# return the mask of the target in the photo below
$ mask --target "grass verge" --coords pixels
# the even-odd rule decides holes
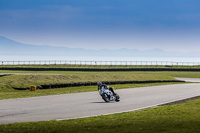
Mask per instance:
[[[130,132],[139,133],[143,132],[154,133],[162,132],[165,133],[196,133],[200,132],[200,99],[195,99],[197,100],[192,100],[185,103],[178,104],[174,105],[170,105],[153,108],[149,108],[144,110],[124,113],[108,115],[106,116],[100,116],[87,118],[59,121],[34,122],[18,123],[12,124],[0,125],[0,133],[13,133],[11,132],[19,133],[23,133],[27,132],[32,133],[48,133],[46,132],[53,133],[60,133],[65,132],[72,133],[70,132],[82,133],[91,132],[100,133],[104,132],[105,133],[115,132],[116,133],[132,133]]]
[[[31,85],[51,84],[62,83],[69,83],[84,82],[88,82],[107,81],[133,81],[157,80],[174,80],[174,78],[165,74],[149,72],[66,72],[54,71],[42,72],[34,73],[36,72],[22,74],[21,71],[17,74],[21,74],[20,75],[14,75],[2,77],[0,79],[0,86],[4,84],[4,85],[8,85],[12,87],[27,87]],[[17,71],[10,71],[10,73],[14,73],[16,74]],[[0,71],[1,74],[4,71]],[[9,71],[4,72],[5,73]]]

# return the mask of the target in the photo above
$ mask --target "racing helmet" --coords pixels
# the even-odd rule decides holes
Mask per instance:
[[[98,84],[96,85],[101,86],[102,84],[102,82],[100,81],[96,83]]]

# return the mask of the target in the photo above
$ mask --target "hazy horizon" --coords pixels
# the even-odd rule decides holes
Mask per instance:
[[[5,0],[0,0],[0,36],[4,36],[13,40],[27,44],[57,46],[61,46],[73,48],[98,49],[118,49],[122,48],[143,50],[154,49],[162,49],[166,51],[175,51],[186,52],[197,51],[200,47],[200,29],[200,1],[196,0],[169,0],[165,1],[149,0],[108,0],[46,0]]]
[[[97,50],[88,49],[76,48],[58,47],[54,46],[43,46],[24,44],[11,39],[0,36],[0,60],[2,64],[7,64],[8,62],[5,61],[12,61],[8,64],[13,64],[13,61],[27,61],[28,64],[31,61],[41,61],[43,62],[48,60],[49,61],[53,62],[56,60],[59,64],[59,61],[63,60],[66,61],[74,60],[81,61],[134,61],[132,62],[139,61],[162,61],[163,63],[168,62],[200,62],[200,52],[168,52],[158,49],[152,49],[143,51],[135,49],[123,49],[111,50],[107,49]],[[25,62],[21,62],[22,64]],[[14,62],[17,63],[19,62]]]

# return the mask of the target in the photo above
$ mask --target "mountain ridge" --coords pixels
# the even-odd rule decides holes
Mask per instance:
[[[158,56],[162,57],[169,56],[200,56],[199,52],[189,52],[185,53],[181,52],[167,52],[161,49],[156,48],[154,49],[146,50],[142,51],[137,49],[132,49],[124,48],[112,50],[106,49],[95,50],[91,49],[75,48],[61,47],[42,45],[38,45],[26,44],[15,41],[7,38],[3,36],[0,36],[0,54],[30,54],[34,55],[34,54],[38,55],[38,54],[42,55],[42,54],[46,55],[50,54],[51,55],[59,55],[78,56],[137,56],[135,57],[142,56],[146,56],[144,57],[153,56]]]

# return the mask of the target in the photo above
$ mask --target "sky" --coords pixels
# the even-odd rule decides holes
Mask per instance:
[[[191,51],[200,51],[200,0],[0,0],[0,35],[16,41],[28,44],[42,45],[59,46],[74,48],[97,49],[118,49],[123,48],[144,50],[155,49],[162,49],[166,51],[182,51],[186,52]]]

